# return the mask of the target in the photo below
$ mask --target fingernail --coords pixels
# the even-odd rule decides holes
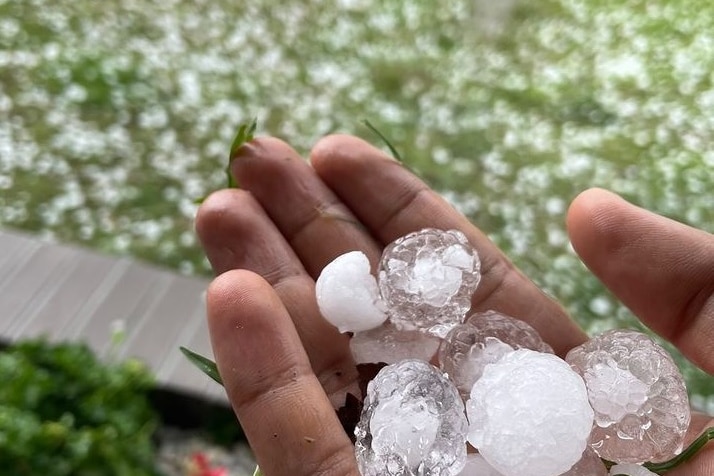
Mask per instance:
[[[234,151],[231,161],[238,159],[250,158],[258,156],[258,149],[255,143],[255,139],[252,141],[250,141],[243,144]]]

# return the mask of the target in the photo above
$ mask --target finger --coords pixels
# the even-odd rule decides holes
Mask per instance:
[[[220,374],[232,405],[264,474],[271,476],[293,476],[322,474],[333,476],[358,476],[353,448],[311,367],[290,317],[281,300],[266,281],[250,271],[238,270],[226,272],[214,280],[207,293],[207,312],[212,344]]]
[[[381,251],[374,239],[364,230],[350,211],[318,177],[310,165],[285,143],[275,138],[264,137],[256,139],[240,148],[232,161],[232,170],[241,187],[253,194],[299,257],[310,275],[315,279],[327,263],[347,251],[360,250],[366,253],[372,264],[376,265]]]
[[[488,238],[437,194],[400,164],[366,142],[354,137],[335,135],[321,140],[312,151],[311,160],[313,167],[322,179],[382,243],[386,244],[403,235],[427,227],[462,230],[478,251],[481,258],[482,280],[474,296],[472,310],[495,309],[518,317],[530,323],[553,347],[559,355],[564,355],[570,348],[583,342],[586,336],[555,301],[549,298],[519,272]]]
[[[273,223],[250,193],[234,189],[219,191],[209,196],[200,207],[196,221],[196,229],[207,255],[218,275],[232,269],[247,269],[263,276],[274,288],[292,318],[317,375],[328,393],[335,396],[334,405],[339,406],[345,402],[339,393],[355,381],[357,374],[349,349],[347,337],[322,318],[316,305],[314,282],[304,269],[298,258]]]
[[[571,205],[568,216],[568,229],[574,247],[585,263],[620,300],[627,306],[650,328],[673,343],[689,358],[709,373],[714,373],[714,258],[714,236],[652,213],[630,204],[612,193],[597,188],[581,193]]]

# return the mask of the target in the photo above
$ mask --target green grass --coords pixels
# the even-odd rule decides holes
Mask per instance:
[[[80,0],[3,0],[0,9],[0,225],[41,232],[117,254],[129,254],[188,273],[209,273],[192,231],[196,199],[225,184],[225,155],[238,125],[257,115],[260,131],[281,136],[305,154],[316,139],[331,131],[351,132],[380,143],[360,121],[367,118],[396,145],[407,165],[456,202],[537,284],[562,301],[589,331],[633,323],[632,316],[589,275],[569,249],[564,231],[564,209],[580,190],[593,186],[613,189],[641,206],[714,232],[714,157],[711,153],[714,57],[710,31],[714,31],[714,5],[704,0],[631,2],[584,0],[521,1],[503,17],[500,34],[485,31],[483,1],[408,2],[363,0],[348,3],[284,1],[279,9],[267,1],[246,2],[177,0],[167,3],[134,0],[109,4]],[[690,377],[700,391],[714,393],[711,383],[700,375]]]

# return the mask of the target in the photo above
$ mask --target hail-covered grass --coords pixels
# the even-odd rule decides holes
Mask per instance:
[[[569,247],[564,228],[564,213],[571,198],[587,187],[604,186],[647,208],[713,232],[714,228],[714,153],[711,146],[714,127],[714,4],[706,0],[656,0],[624,2],[613,0],[469,1],[414,2],[363,0],[266,1],[190,0],[99,2],[88,0],[0,0],[0,225],[35,231],[56,239],[78,242],[112,253],[130,254],[189,273],[208,272],[191,227],[197,199],[225,184],[225,156],[239,124],[257,116],[260,131],[282,136],[304,153],[317,138],[334,130],[375,137],[360,121],[366,118],[391,140],[408,164],[472,218],[540,285],[563,302],[591,332],[633,322],[630,316],[583,268]],[[702,387],[707,379],[689,369],[690,381]]]

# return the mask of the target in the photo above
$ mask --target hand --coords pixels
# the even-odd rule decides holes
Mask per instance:
[[[286,144],[274,138],[259,138],[240,148],[231,168],[242,189],[222,190],[211,195],[200,208],[195,226],[217,277],[209,288],[207,309],[213,349],[229,397],[263,472],[269,476],[358,475],[352,446],[332,407],[343,402],[345,392],[355,388],[357,373],[348,348],[348,339],[320,317],[314,295],[314,281],[328,261],[349,250],[363,250],[375,266],[383,246],[401,235],[427,227],[462,230],[481,254],[483,279],[473,298],[473,310],[496,309],[528,321],[561,356],[587,338],[560,306],[539,290],[475,227],[399,163],[358,138],[337,135],[322,139],[311,152],[311,166]],[[591,270],[650,327],[679,347],[687,356],[711,374],[714,367],[714,237],[630,205],[613,194],[600,190],[590,190],[577,197],[568,213],[568,227],[574,247]],[[711,446],[690,463],[669,475],[714,475],[714,452]],[[714,421],[700,414],[694,418],[689,440]]]

